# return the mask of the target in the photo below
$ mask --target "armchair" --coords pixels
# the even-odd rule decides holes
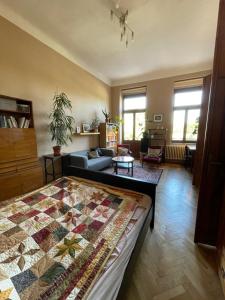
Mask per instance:
[[[160,164],[162,160],[163,154],[163,147],[161,146],[152,146],[148,148],[148,152],[147,154],[143,154],[141,158],[142,168],[144,164],[144,162],[150,162],[158,164]]]

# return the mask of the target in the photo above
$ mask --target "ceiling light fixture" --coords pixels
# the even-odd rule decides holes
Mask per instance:
[[[129,27],[127,23],[128,15],[128,9],[124,14],[119,8],[119,3],[117,3],[116,8],[117,10],[115,11],[111,9],[111,10],[110,14],[112,22],[114,19],[114,15],[119,21],[119,22],[121,29],[120,40],[122,43],[124,40],[127,48],[129,43],[130,38],[133,42],[134,40],[134,31]]]

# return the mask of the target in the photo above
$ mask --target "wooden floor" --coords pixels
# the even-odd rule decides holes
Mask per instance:
[[[181,167],[172,166],[166,165],[158,187],[156,202],[156,219],[155,228],[152,234],[148,234],[135,267],[135,271],[131,277],[129,290],[128,288],[126,299],[131,300],[166,300],[170,299],[179,300],[220,300],[224,299],[216,271],[215,252],[212,247],[208,247],[198,246],[193,243],[196,213],[197,193],[191,183],[191,175]]]

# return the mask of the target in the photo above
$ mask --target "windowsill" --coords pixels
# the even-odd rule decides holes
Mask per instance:
[[[195,144],[198,142],[196,141],[178,141],[172,140],[172,144]]]

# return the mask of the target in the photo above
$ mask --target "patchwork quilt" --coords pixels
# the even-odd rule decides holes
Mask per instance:
[[[95,282],[127,226],[137,206],[147,207],[148,197],[138,193],[114,188],[94,182],[72,177],[64,177],[47,186],[27,195],[1,203],[0,214],[0,300],[35,299],[85,299],[90,289]]]

